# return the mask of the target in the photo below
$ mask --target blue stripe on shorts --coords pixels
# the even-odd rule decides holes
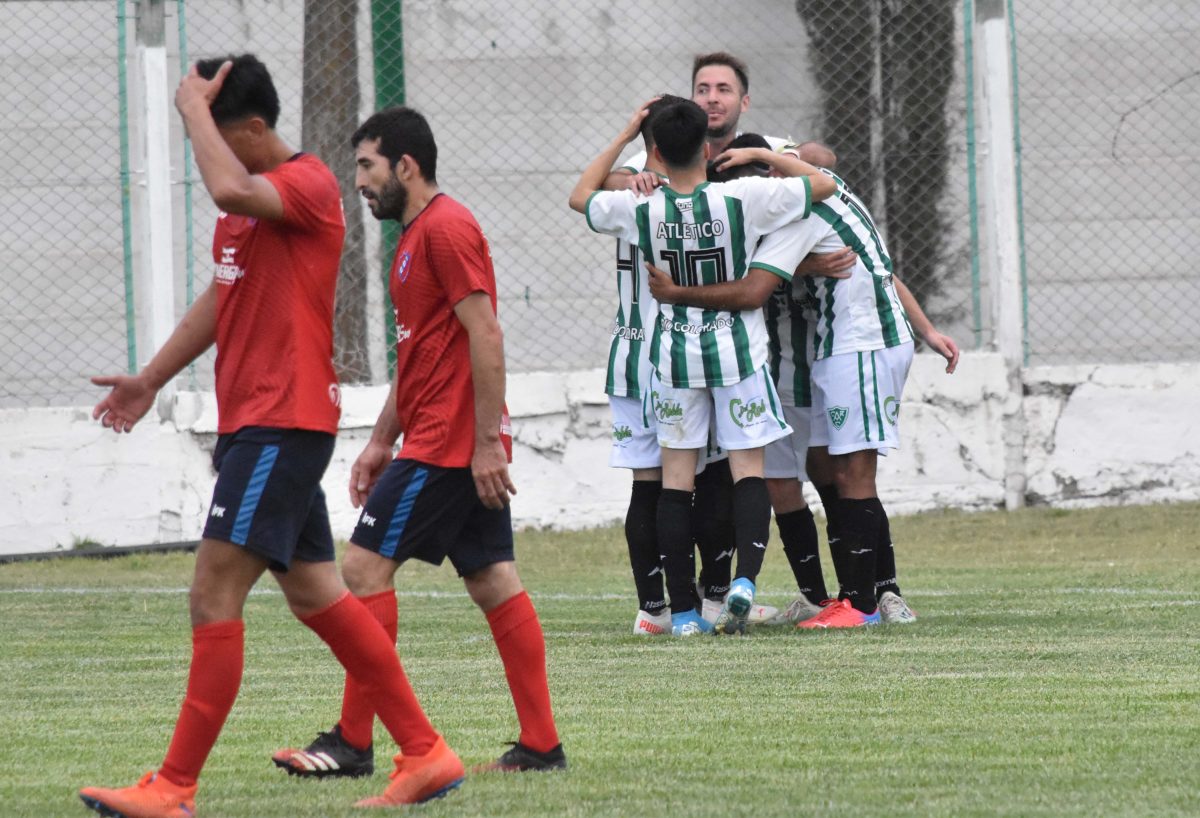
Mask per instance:
[[[399,542],[402,536],[408,521],[417,496],[425,483],[428,472],[424,467],[416,466],[410,479],[394,512],[379,552],[381,556],[390,558],[394,556]]]
[[[279,445],[264,446],[241,501],[231,536],[231,541],[239,545],[245,545],[255,513],[271,471],[279,453]]]

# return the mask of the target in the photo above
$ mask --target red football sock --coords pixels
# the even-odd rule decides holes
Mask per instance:
[[[186,787],[194,785],[234,703],[242,678],[244,658],[244,623],[240,620],[228,620],[193,627],[193,651],[186,694],[160,774],[176,785]]]
[[[345,682],[343,704],[339,724],[342,736],[350,745],[363,750],[371,744],[375,711],[375,706],[363,685],[347,674]],[[392,645],[395,645],[398,632],[398,612],[396,595],[393,588],[383,592],[359,598],[370,614],[382,625]]]
[[[537,752],[546,752],[559,744],[551,706],[546,672],[545,643],[539,620],[528,594],[522,591],[490,611],[486,615],[502,660],[520,725],[520,743]]]
[[[415,756],[425,755],[438,739],[438,735],[426,717],[403,671],[394,643],[360,600],[348,592],[324,610],[300,620],[328,644],[345,669],[361,684],[380,718],[404,755]]]

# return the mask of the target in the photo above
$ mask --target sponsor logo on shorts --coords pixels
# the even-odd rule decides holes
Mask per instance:
[[[682,406],[676,401],[669,399],[660,398],[659,394],[656,390],[652,392],[652,401],[655,415],[658,421],[667,424],[677,423],[682,419],[683,411]]]
[[[828,415],[833,426],[839,430],[843,427],[848,417],[849,412],[848,407],[839,407],[835,406],[828,409]]]
[[[759,395],[746,402],[739,398],[732,399],[729,404],[730,415],[736,424],[742,428],[746,428],[763,423],[767,412],[765,400]]]
[[[627,425],[613,425],[612,435],[614,440],[619,444],[623,444],[633,436],[633,430]]]
[[[360,524],[369,527],[374,527],[376,522],[376,518],[369,515],[364,511],[361,516],[360,520]]]
[[[897,422],[900,405],[898,400],[893,396],[889,396],[885,398],[883,405],[883,412],[889,424],[895,426]]]
[[[214,504],[211,509],[210,516],[217,518],[223,518],[225,513],[226,509],[225,507]]]

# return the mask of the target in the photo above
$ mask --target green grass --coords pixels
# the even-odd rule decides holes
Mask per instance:
[[[448,798],[412,811],[423,816],[966,816],[1200,815],[1200,504],[1081,511],[924,515],[893,520],[903,588],[921,617],[917,625],[838,633],[757,632],[747,639],[648,639],[629,636],[634,610],[620,530],[519,534],[519,561],[546,630],[553,698],[572,768],[565,774],[476,776]],[[178,555],[0,565],[0,816],[83,816],[75,791],[80,785],[126,785],[161,761],[184,687],[190,645],[185,593],[193,558]],[[266,758],[277,746],[306,741],[336,721],[341,673],[316,637],[290,619],[279,593],[266,581],[247,604],[247,663],[241,695],[203,776],[198,811],[209,818],[350,816],[352,801],[383,789],[385,777],[346,782],[304,782],[282,775]],[[431,717],[468,765],[495,757],[518,732],[501,667],[485,625],[450,570],[412,564],[400,572],[401,656]],[[783,554],[773,546],[759,584],[765,601],[784,604],[791,586]],[[380,762],[393,750],[390,738],[377,730]]]

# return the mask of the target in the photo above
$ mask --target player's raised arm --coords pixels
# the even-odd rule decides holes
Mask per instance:
[[[585,169],[569,198],[569,206],[580,214],[585,212],[588,199],[595,192],[603,189],[610,173],[624,148],[639,135],[642,123],[648,114],[648,107],[653,100],[649,100],[638,108],[619,134]]]
[[[195,64],[181,81],[175,96],[175,104],[183,120],[202,179],[215,204],[224,212],[271,220],[282,219],[284,212],[282,198],[272,183],[264,177],[253,173],[239,160],[222,135],[211,108],[232,67],[232,63],[226,60],[211,78],[202,77]],[[269,123],[259,116],[249,116],[228,122],[222,122],[220,127],[238,131],[238,138],[253,142],[261,142],[274,137],[274,123]]]

